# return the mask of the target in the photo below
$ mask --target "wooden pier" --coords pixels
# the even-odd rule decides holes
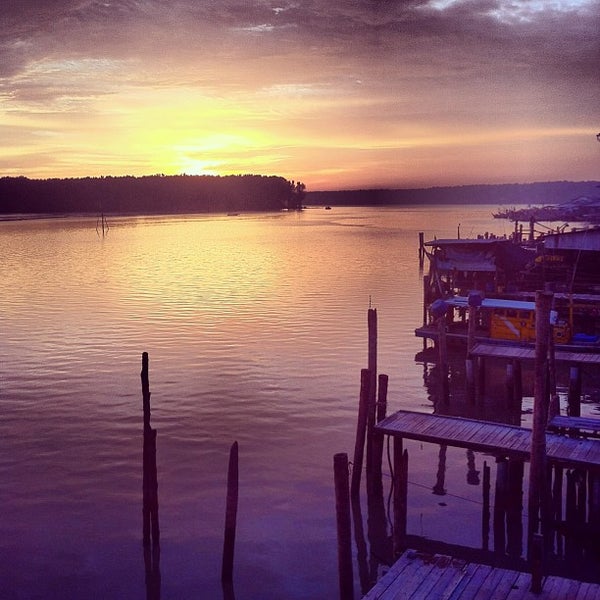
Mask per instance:
[[[473,348],[471,354],[475,356],[524,360],[534,361],[535,357],[535,349],[532,347],[494,343],[479,342]],[[600,365],[600,353],[597,348],[590,348],[590,351],[586,352],[573,350],[555,350],[554,357],[555,362],[560,363],[569,363],[585,365]]]
[[[589,600],[600,599],[600,585],[572,580],[560,577],[550,576],[545,579],[541,593],[533,593],[530,589],[531,575],[527,573],[473,563],[443,555],[406,550],[390,569],[364,597],[364,600],[426,600],[430,599],[459,600],[560,600]]]
[[[448,445],[528,461],[530,458],[532,430],[526,428],[471,419],[435,415],[409,411],[398,411],[376,425],[376,430],[394,437]],[[600,442],[596,440],[572,438],[554,433],[546,433],[546,443],[547,457],[549,461],[575,467],[600,467]]]

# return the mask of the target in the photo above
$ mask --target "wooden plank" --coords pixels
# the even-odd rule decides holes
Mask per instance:
[[[520,575],[520,572],[502,569],[504,575],[489,597],[489,600],[504,600],[515,587]]]
[[[429,594],[425,600],[444,600],[459,584],[465,576],[467,569],[466,570],[467,565],[465,561],[454,559],[453,558],[451,563],[436,581],[435,586],[433,586],[429,592]]]
[[[399,411],[378,424],[376,428],[386,434],[424,442],[467,448],[486,453],[509,456],[521,460],[529,460],[531,441],[531,430],[514,426],[448,416],[433,415],[425,413],[412,413],[408,411]],[[579,466],[600,466],[600,441],[595,439],[577,439],[550,433],[546,433],[547,457],[552,461]]]
[[[374,600],[389,597],[386,592],[395,584],[397,580],[402,579],[403,575],[413,567],[416,553],[411,550],[406,550],[401,556],[392,566],[389,570],[364,597],[364,600]]]
[[[421,585],[416,589],[414,594],[411,596],[411,600],[430,600],[433,594],[433,590],[443,585],[445,580],[452,579],[458,571],[459,575],[461,571],[452,565],[452,560],[449,556],[435,555],[432,561],[433,567],[427,578],[423,580]]]
[[[506,597],[506,600],[522,600],[527,598],[528,600],[536,598],[542,598],[541,595],[537,595],[530,593],[531,574],[525,573],[519,573],[511,589]]]
[[[600,585],[581,582],[551,575],[545,579],[542,591],[538,596],[530,591],[531,574],[458,560],[446,555],[407,550],[374,587],[365,595],[363,600],[557,600],[591,600],[600,598]]]
[[[433,563],[427,563],[420,560],[415,560],[410,568],[405,570],[402,576],[397,579],[393,584],[389,586],[387,592],[389,595],[384,597],[395,598],[399,597],[408,598],[412,598],[413,596],[426,579],[434,567]]]
[[[491,600],[497,592],[502,589],[506,589],[506,593],[511,590],[513,582],[517,579],[517,573],[506,570],[505,569],[495,568],[489,574],[479,589],[473,597],[473,600]],[[497,594],[497,598],[503,598],[503,594]]]
[[[470,593],[471,586],[476,584],[471,583],[479,581],[477,574],[481,566],[474,563],[469,563],[464,570],[464,576],[456,587],[452,591],[448,596],[442,596],[443,600],[457,600],[470,597],[466,594]]]

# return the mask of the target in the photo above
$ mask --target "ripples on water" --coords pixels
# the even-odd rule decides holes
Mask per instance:
[[[415,208],[340,209],[237,217],[113,218],[107,238],[98,238],[92,219],[64,219],[0,223],[2,265],[0,396],[0,504],[1,589],[7,598],[141,598],[145,596],[141,533],[141,422],[140,355],[149,351],[153,425],[157,430],[163,598],[218,597],[227,455],[232,440],[240,441],[240,503],[234,576],[237,598],[330,598],[338,596],[332,461],[335,452],[353,452],[360,369],[366,365],[366,313],[370,300],[379,313],[379,370],[390,375],[390,408],[432,409],[423,387],[422,368],[413,361],[421,346],[412,333],[422,318],[422,292],[417,257],[418,230],[430,236],[455,236],[458,219],[477,232],[507,224],[492,222],[488,208]],[[415,460],[424,462],[423,484],[429,491],[435,476],[435,454],[416,447]],[[428,514],[435,506],[428,491],[422,495],[414,526],[426,535]],[[463,475],[465,456],[449,451],[447,465]],[[465,510],[449,507],[457,523],[469,521]]]

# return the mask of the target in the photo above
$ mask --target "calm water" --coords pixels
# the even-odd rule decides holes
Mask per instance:
[[[0,223],[2,293],[0,305],[0,592],[1,598],[144,598],[146,593],[141,534],[142,474],[141,352],[149,352],[153,426],[158,429],[157,448],[161,536],[161,590],[163,598],[222,598],[220,576],[228,451],[236,439],[240,448],[240,497],[234,575],[236,599],[324,599],[338,597],[337,562],[332,460],[336,452],[353,452],[360,374],[367,361],[366,313],[370,303],[377,309],[379,324],[379,370],[390,375],[389,409],[432,410],[423,381],[423,366],[413,360],[423,344],[412,333],[422,320],[422,291],[417,256],[418,235],[455,237],[459,223],[463,237],[487,231],[508,234],[509,222],[491,219],[491,208],[455,207],[307,210],[302,213],[205,217],[113,218],[106,238],[97,237],[95,219],[59,219]],[[410,532],[478,547],[480,487],[465,485],[466,459],[463,451],[448,450],[446,483],[450,493],[441,504],[431,492],[437,470],[437,449],[414,445],[411,450]]]

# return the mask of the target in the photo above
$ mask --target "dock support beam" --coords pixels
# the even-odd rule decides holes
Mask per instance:
[[[334,473],[338,551],[338,564],[339,580],[340,600],[353,600],[353,577],[352,554],[351,523],[349,483],[348,457],[346,453],[339,453],[334,456]]]
[[[533,552],[534,534],[540,533],[540,521],[544,532],[547,528],[549,513],[549,493],[546,474],[546,441],[545,437],[548,409],[548,399],[547,390],[549,337],[551,332],[550,315],[553,299],[553,294],[549,292],[536,291],[536,309],[535,313],[536,329],[534,387],[534,408],[531,444],[530,481],[528,501],[528,556],[533,565]]]
[[[407,450],[403,449],[403,439],[395,436],[393,448],[394,486],[394,516],[393,549],[394,557],[400,556],[405,549],[407,526],[407,505],[408,483],[408,454]]]
[[[582,388],[581,369],[579,366],[574,366],[570,368],[569,375],[568,402],[568,416],[575,417],[579,417],[581,413],[581,392]]]

